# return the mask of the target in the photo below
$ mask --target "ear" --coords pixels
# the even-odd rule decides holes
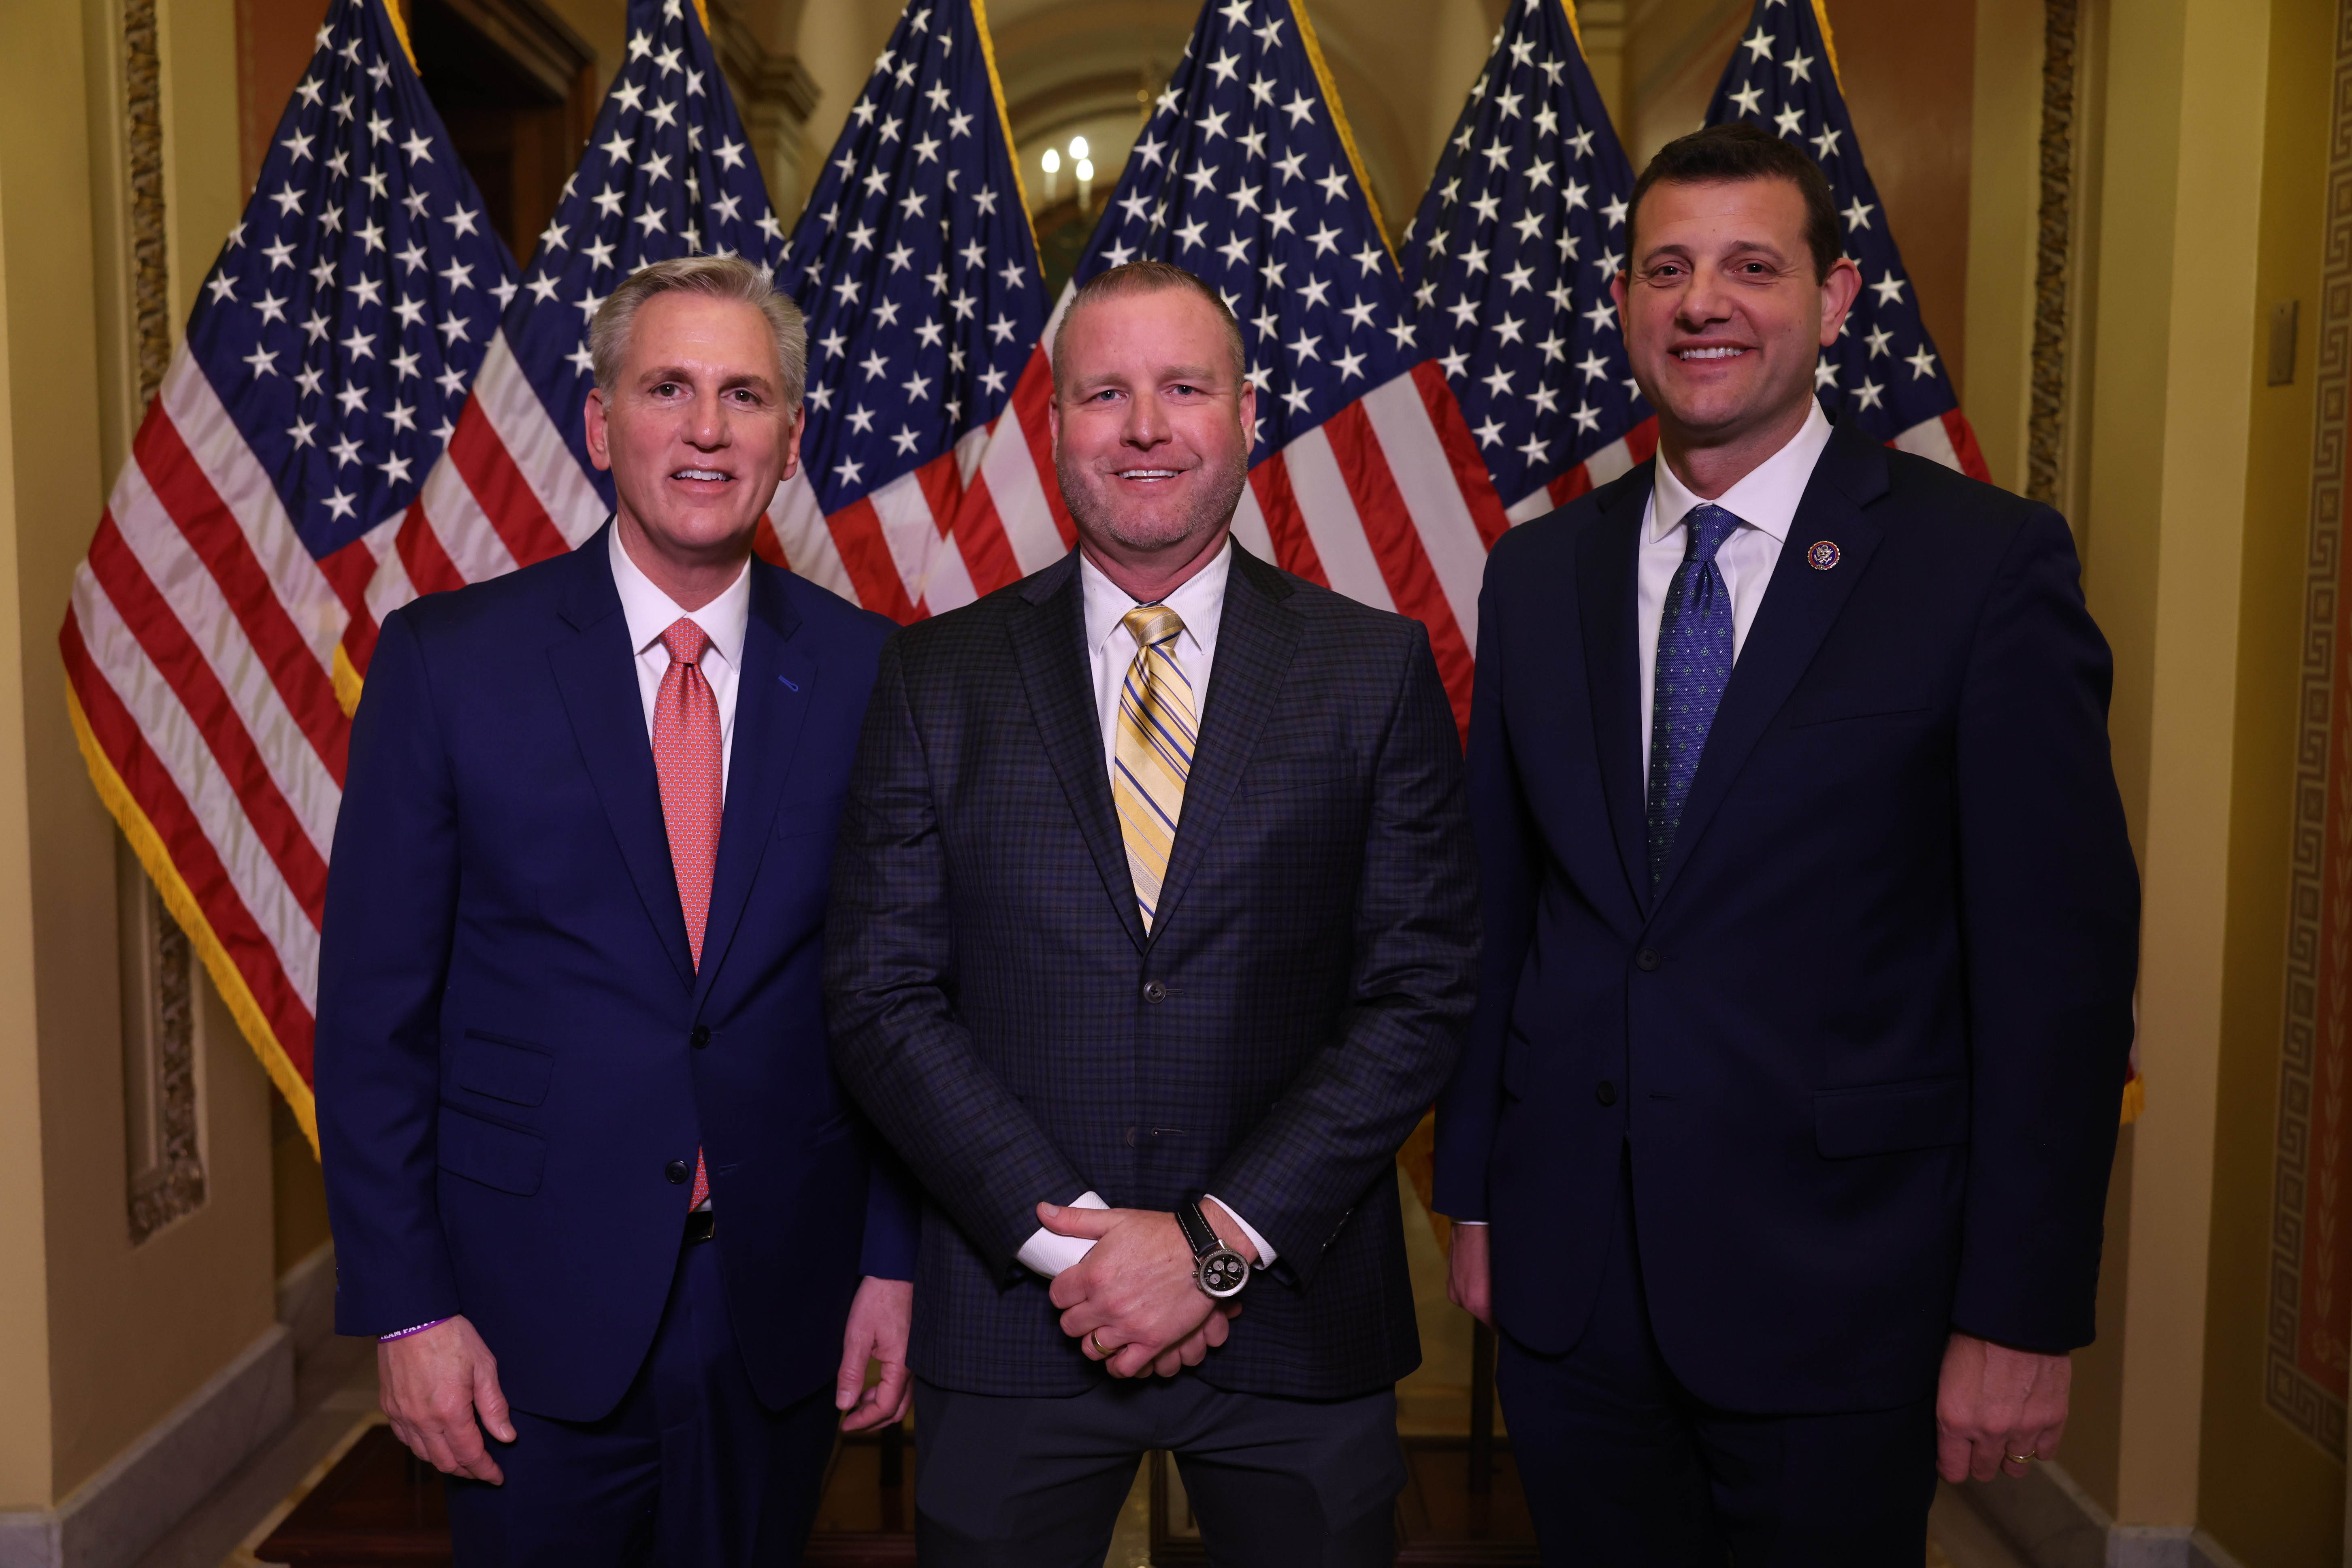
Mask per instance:
[[[789,480],[798,471],[806,421],[805,401],[791,414],[784,439],[784,460],[779,481]]]
[[[1822,281],[1822,321],[1819,342],[1822,348],[1829,348],[1836,342],[1849,311],[1864,285],[1860,271],[1851,258],[1841,256]]]
[[[586,446],[593,464],[600,470],[610,470],[609,439],[604,395],[601,388],[592,387],[588,395],[584,410]]]
[[[1244,440],[1244,453],[1254,448],[1255,442],[1255,426],[1256,386],[1245,375],[1240,385],[1237,405],[1239,422]]]
[[[1626,272],[1620,271],[1610,279],[1610,296],[1617,312],[1622,342],[1624,336],[1625,310],[1628,295]]]
[[[1047,409],[1050,450],[1058,462],[1062,435],[1062,412],[1058,398],[1058,387],[1050,389]]]

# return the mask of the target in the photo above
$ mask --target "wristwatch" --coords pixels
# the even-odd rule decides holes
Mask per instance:
[[[1248,1282],[1251,1271],[1247,1260],[1220,1239],[1203,1214],[1198,1196],[1180,1205],[1174,1212],[1196,1261],[1196,1282],[1201,1289],[1214,1299],[1228,1299],[1239,1293]]]

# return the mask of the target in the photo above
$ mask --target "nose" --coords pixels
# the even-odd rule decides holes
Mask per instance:
[[[724,397],[717,392],[706,390],[698,394],[691,406],[684,438],[698,449],[715,450],[730,444],[729,412]]]
[[[1128,416],[1121,433],[1123,442],[1131,447],[1149,449],[1171,438],[1171,425],[1156,392],[1145,391],[1130,399]]]
[[[1687,331],[1696,331],[1728,319],[1732,312],[1729,290],[1724,279],[1711,268],[1695,268],[1676,304],[1677,325]]]

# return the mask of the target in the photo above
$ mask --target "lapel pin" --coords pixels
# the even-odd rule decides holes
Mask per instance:
[[[1813,543],[1807,552],[1806,559],[1810,566],[1816,571],[1826,572],[1835,568],[1843,558],[1840,547],[1833,542],[1824,540]]]
[[[779,675],[778,679],[781,683],[785,685],[792,690],[797,693],[800,689],[800,685],[785,676]],[[1831,546],[1831,550],[1834,551],[1834,547]],[[1821,548],[1817,545],[1816,552]]]

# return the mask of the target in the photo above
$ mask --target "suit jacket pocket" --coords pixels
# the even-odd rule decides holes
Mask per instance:
[[[1798,695],[1789,705],[1790,729],[1846,720],[1924,713],[1931,707],[1925,693],[1885,689],[1822,689]]]
[[[1506,1093],[1514,1100],[1523,1098],[1528,1062],[1533,1046],[1530,1037],[1515,1025],[1507,1029],[1503,1049],[1501,1074],[1502,1086]]]
[[[438,1118],[438,1163],[442,1169],[503,1192],[522,1195],[533,1195],[541,1187],[546,1155],[545,1142],[537,1136],[487,1121],[444,1105]]]
[[[520,1039],[470,1028],[466,1029],[457,1059],[456,1079],[459,1086],[470,1091],[512,1104],[535,1107],[545,1102],[553,1064],[552,1054],[543,1047]]]
[[[1969,1079],[1956,1077],[1819,1092],[1814,1097],[1818,1150],[1824,1158],[1840,1159],[1960,1144],[1969,1139],[1970,1094]]]

